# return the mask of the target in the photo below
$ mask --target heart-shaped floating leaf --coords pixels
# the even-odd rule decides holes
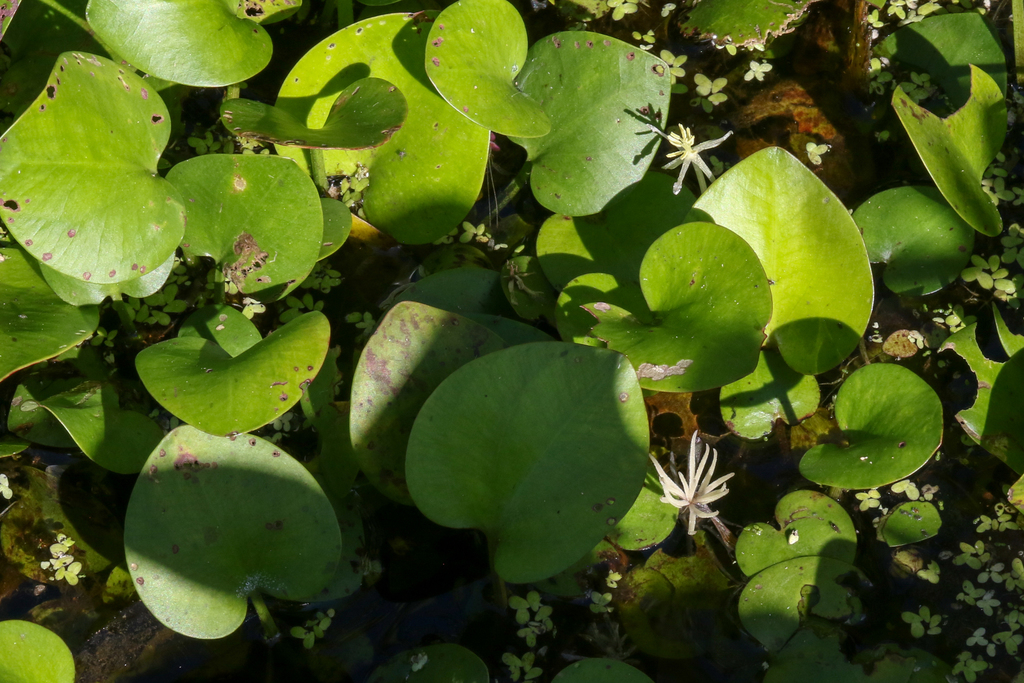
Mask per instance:
[[[499,274],[495,271],[472,268],[462,268],[436,273],[413,284],[397,297],[397,301],[414,301],[462,315],[471,316],[476,314],[510,316],[516,315],[503,292]]]
[[[841,505],[831,498],[815,491],[795,491],[782,498],[776,506],[775,514],[779,529],[765,523],[758,523],[745,527],[736,543],[736,560],[745,575],[751,576],[775,564],[803,556],[822,555],[852,564],[856,554],[857,533],[852,521]]]
[[[212,304],[196,311],[181,324],[178,334],[179,339],[187,337],[199,337],[218,345],[232,357],[237,357],[262,340],[257,327],[237,309],[227,304]]]
[[[843,651],[845,636],[836,630],[819,629],[812,625],[796,632],[781,651],[772,657],[771,664],[762,683],[791,683],[795,681],[829,680],[838,683],[862,683],[887,681],[911,683],[942,683],[956,677],[949,666],[934,655],[919,649],[903,650],[892,644],[885,644],[872,649],[860,651],[850,662]]]
[[[324,151],[325,173],[354,175],[358,164],[368,167],[372,180],[364,195],[364,209],[368,221],[406,244],[429,243],[447,234],[471,209],[482,184],[487,157],[489,132],[465,118],[436,93],[423,69],[424,53],[433,12],[414,14],[393,14],[358,22],[321,41],[296,64],[283,83],[276,106],[312,129],[323,126],[338,95],[353,82],[368,76],[385,79],[397,86],[408,102],[409,114],[405,124],[385,147],[362,152]],[[308,168],[307,155],[300,150],[280,146],[277,153],[293,157],[304,168]]]
[[[63,52],[85,52],[107,56],[105,49],[97,41],[85,18],[86,3],[82,0],[44,0],[40,2],[22,2],[13,3],[19,8],[17,22],[3,35],[2,42],[9,51],[11,64],[0,79],[0,110],[20,116],[44,87],[56,56]]]
[[[672,505],[664,503],[661,499],[664,495],[656,470],[650,465],[644,486],[626,515],[606,535],[607,540],[625,550],[642,550],[659,543],[669,536],[676,526],[680,511]]]
[[[678,196],[672,193],[673,178],[660,173],[648,173],[635,185],[624,191],[624,196],[611,204],[600,214],[583,218],[560,215],[552,216],[545,221],[537,237],[537,257],[545,274],[556,289],[562,289],[573,279],[589,273],[608,273],[623,282],[639,282],[640,265],[647,250],[654,241],[669,230],[683,223],[696,198],[685,187]]]
[[[923,501],[909,501],[898,505],[880,521],[878,528],[878,537],[882,539],[891,547],[895,547],[928,539],[936,535],[941,525],[941,518],[937,509],[932,503]]]
[[[998,37],[993,29],[982,15],[972,12],[927,17],[925,20],[906,25],[893,33],[876,48],[880,55],[896,61],[907,67],[926,71],[941,86],[955,107],[960,107],[968,100],[970,93],[970,64],[976,65],[992,77],[1002,93],[1006,93],[1007,81],[1006,58]]]
[[[598,658],[591,658],[576,662],[565,668],[553,679],[552,683],[654,683],[647,675],[635,668],[618,660]]]
[[[948,204],[936,188],[923,186],[904,186],[883,191],[873,196],[858,207],[853,216],[863,235],[870,261],[887,263],[883,278],[887,287],[898,294],[920,296],[935,292],[956,281],[973,253],[975,231]]]
[[[703,39],[710,39],[720,47],[727,45],[764,48],[772,38],[792,32],[815,0],[773,0],[767,3],[756,0],[712,0],[698,3],[689,12],[686,19],[680,27],[684,35],[698,35]]]
[[[613,276],[603,273],[591,273],[577,277],[566,284],[559,296],[555,313],[555,320],[558,331],[563,340],[591,346],[606,347],[606,343],[590,334],[594,324],[594,316],[583,307],[587,304],[597,301],[601,301],[628,311],[647,311],[647,305],[638,282],[626,281],[622,282]]]
[[[421,408],[410,437],[405,467],[410,492],[419,509],[434,522],[451,527],[482,529],[489,539],[493,567],[502,578],[515,583],[533,582],[556,574],[587,553],[626,512],[642,486],[647,467],[648,431],[646,413],[636,375],[625,358],[611,351],[554,342],[521,345],[486,355],[464,366],[444,380]]]
[[[308,599],[329,583],[338,565],[342,540],[332,506],[310,473],[299,463],[271,443],[250,435],[237,438],[214,437],[184,425],[169,433],[150,455],[132,492],[125,518],[125,552],[136,590],[150,612],[167,627],[193,638],[219,638],[234,632],[244,619],[249,595],[261,592],[279,598]]]
[[[926,168],[940,191],[955,211],[977,231],[990,236],[998,235],[1002,229],[1002,220],[996,207],[981,185],[983,174],[1000,149],[1005,138],[1007,125],[1007,112],[1004,97],[997,84],[987,73],[971,65],[971,96],[965,105],[945,119],[941,119],[915,103],[898,86],[893,94],[892,104]]]
[[[156,77],[192,86],[215,87],[238,83],[259,73],[269,62],[272,52],[271,38],[263,28],[247,18],[236,15],[240,4],[237,0],[133,0],[127,3],[116,0],[89,0],[87,17],[91,26],[105,43],[134,66]]]
[[[668,113],[670,90],[668,70],[662,60],[617,39],[597,33],[571,31],[553,34],[534,44],[516,82],[520,90],[539,103],[551,121],[552,132],[540,138],[512,138],[526,149],[532,165],[531,186],[538,201],[553,212],[573,216],[591,215],[600,211],[621,191],[642,178],[652,162],[660,140],[650,129],[650,125],[663,127]]]
[[[94,283],[111,283],[134,279],[161,266],[173,253],[184,232],[185,212],[176,189],[157,174],[157,161],[168,140],[170,121],[165,105],[140,77],[104,57],[66,52],[60,56],[44,90],[0,140],[0,212],[13,236],[36,258],[60,273]]]
[[[469,649],[457,644],[442,643],[405,651],[397,654],[375,670],[369,679],[369,683],[450,683],[454,681],[461,683],[486,683],[490,680],[487,668],[483,661]]]
[[[175,265],[176,256],[172,253],[164,263],[156,269],[136,279],[123,282],[104,284],[96,284],[65,275],[41,263],[34,264],[53,291],[66,302],[78,306],[100,304],[109,297],[114,301],[122,301],[122,295],[140,299],[148,297],[159,291],[166,283]]]
[[[538,102],[525,95],[516,85],[515,81],[527,57],[528,42],[526,29],[519,11],[505,0],[459,0],[442,11],[431,28],[425,54],[425,70],[431,81],[448,103],[478,125],[504,135],[531,138],[547,135],[551,130],[551,122]]]
[[[712,184],[693,206],[709,214],[714,222],[736,232],[754,249],[771,283],[773,307],[768,329],[769,343],[777,347],[789,366],[803,374],[818,374],[838,365],[856,347],[870,317],[873,300],[873,279],[865,247],[856,224],[837,197],[795,157],[780,148],[767,148],[747,157]]]
[[[412,504],[406,481],[405,464],[409,435],[417,415],[431,393],[453,372],[472,360],[505,347],[504,341],[486,328],[465,317],[418,303],[402,302],[394,306],[383,319],[363,350],[352,378],[351,442],[356,460],[373,485],[390,498],[404,504]]]
[[[34,269],[21,249],[0,247],[0,302],[4,302],[0,309],[0,381],[22,368],[56,355],[88,338],[95,330],[99,322],[98,308],[94,306],[73,307],[58,298]]]
[[[280,298],[304,280],[318,260],[323,232],[323,218],[319,195],[311,179],[288,159],[262,155],[231,155],[211,154],[193,158],[172,168],[167,177],[186,200],[188,223],[182,244],[186,256],[203,255],[212,257],[241,292],[248,294],[259,294],[264,301]]]
[[[18,620],[7,620],[0,623],[0,679],[8,683],[73,683],[75,676],[74,656],[61,638],[48,629],[30,622]]]
[[[726,425],[733,433],[748,439],[758,439],[770,434],[776,421],[782,419],[786,424],[794,425],[810,416],[817,409],[820,398],[820,390],[816,379],[809,375],[802,375],[791,369],[777,352],[770,350],[762,350],[755,369],[749,376],[722,387],[720,398],[721,413]]]
[[[940,445],[942,438],[942,403],[928,384],[910,370],[898,365],[876,363],[858,369],[846,379],[838,393],[835,405],[835,419],[850,441],[847,447],[828,444],[817,445],[805,454],[799,465],[801,474],[815,483],[850,489],[869,489],[895,482],[908,476],[923,466]]]
[[[721,386],[751,373],[756,367],[772,305],[767,279],[755,253],[747,243],[733,232],[714,224],[695,222],[679,226],[656,240],[645,255],[640,271],[641,287],[650,312],[642,311],[633,314],[604,302],[593,303],[585,307],[600,321],[593,329],[594,336],[606,341],[609,347],[625,354],[633,364],[644,388],[662,391],[692,392]]]
[[[630,571],[625,577],[621,589],[615,593],[616,607],[628,636],[641,650],[654,656],[675,659],[688,659],[699,655],[726,636],[716,624],[713,615],[721,613],[732,600],[729,577],[722,571],[713,551],[707,543],[707,535],[701,531],[694,536],[695,552],[691,555],[679,558],[671,557],[660,549],[651,554],[643,566]]]
[[[1001,344],[1011,359],[1004,364],[987,359],[979,347],[976,336],[977,324],[970,325],[952,335],[945,341],[940,350],[953,350],[964,359],[977,377],[978,390],[974,405],[957,413],[956,418],[968,435],[989,451],[1003,460],[1018,474],[1024,473],[1024,421],[1020,409],[1020,387],[1024,387],[1024,338],[1009,333],[998,311],[994,308]]]
[[[340,201],[328,198],[321,198],[321,207],[323,215],[324,224],[321,245],[318,260],[322,260],[337,251],[349,237],[352,226],[352,214],[346,205]]]
[[[745,629],[772,652],[783,647],[801,625],[803,606],[808,615],[841,622],[854,621],[861,615],[861,600],[857,595],[857,588],[871,585],[860,569],[848,563],[826,556],[806,556],[774,564],[752,577],[742,592],[739,603],[739,618]],[[816,601],[812,603],[808,598],[808,590],[815,590]]]
[[[322,128],[311,129],[283,110],[255,101],[243,99],[226,100],[221,104],[220,113],[225,126],[239,136],[282,145],[306,148],[335,149],[363,149],[377,147],[387,142],[406,120],[407,106],[404,96],[393,84],[378,78],[366,78],[354,82],[343,90],[336,100]]]
[[[43,399],[39,404],[56,417],[72,437],[79,448],[93,461],[105,468],[121,474],[138,474],[148,454],[163,437],[163,432],[157,424],[143,414],[130,410],[120,408],[118,395],[114,386],[108,383],[86,382],[69,391]]]
[[[159,403],[182,420],[208,433],[222,435],[251,431],[268,423],[291,408],[300,399],[303,387],[315,377],[325,358],[329,344],[330,326],[325,316],[318,312],[308,312],[284,325],[273,334],[234,357],[221,347],[199,336],[185,336],[148,347],[136,355],[136,368],[146,388]]]
[[[40,405],[40,401],[73,389],[81,383],[81,378],[67,378],[50,381],[44,374],[30,373],[24,380],[23,384],[18,385],[10,405],[7,420],[7,430],[34,443],[60,449],[75,449],[76,443],[56,417]]]

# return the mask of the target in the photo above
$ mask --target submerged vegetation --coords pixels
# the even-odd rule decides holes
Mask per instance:
[[[1012,681],[1024,676],[1024,318],[1024,187],[1019,134],[1024,98],[1006,61],[1024,66],[1024,45],[1012,42],[1008,0],[697,0],[456,0],[201,0],[0,0],[0,407],[0,679],[31,682],[146,680],[179,669],[191,680],[411,681],[641,683],[687,675],[722,681]]]

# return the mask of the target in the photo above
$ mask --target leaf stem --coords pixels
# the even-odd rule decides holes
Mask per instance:
[[[337,0],[338,30],[342,29],[354,23],[354,12],[352,0]]]
[[[487,541],[489,556],[492,584],[494,595],[494,599],[498,606],[504,609],[508,607],[508,598],[505,581],[498,575],[495,566],[495,555],[496,549],[493,543],[489,537]]]
[[[1016,77],[1018,85],[1024,85],[1024,0],[1012,0],[1012,6],[1013,42],[1015,58],[1016,73]]]
[[[249,595],[253,605],[262,625],[265,639],[269,642],[273,642],[280,636],[280,632],[259,590],[253,590]]]
[[[325,164],[322,149],[314,148],[309,149],[311,164],[311,175],[314,182],[324,195],[327,196],[328,185]]]

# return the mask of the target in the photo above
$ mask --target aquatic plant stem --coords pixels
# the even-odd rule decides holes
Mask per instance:
[[[504,580],[497,573],[495,567],[495,557],[496,549],[492,541],[488,538],[488,545],[490,569],[495,602],[503,609],[508,608],[508,598],[506,585]]]
[[[264,636],[267,641],[273,641],[280,636],[280,632],[262,597],[261,593],[257,590],[253,590],[249,596],[260,620],[264,632]]]
[[[1014,49],[1017,85],[1024,85],[1024,0],[1012,0],[1013,45]]]
[[[528,162],[524,165],[513,179],[503,188],[501,192],[496,198],[496,206],[491,210],[484,223],[489,225],[496,224],[500,216],[500,212],[519,195],[519,193],[528,185],[532,164]]]
[[[314,182],[318,188],[326,197],[328,186],[325,165],[323,154],[323,150],[315,148],[309,149],[311,164],[311,175]]]
[[[336,0],[337,6],[338,28],[340,30],[354,23],[354,13],[352,0]]]

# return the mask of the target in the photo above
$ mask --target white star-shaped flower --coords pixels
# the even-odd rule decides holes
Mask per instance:
[[[714,140],[706,141],[694,146],[695,139],[689,129],[679,125],[679,133],[672,133],[666,134],[653,125],[648,124],[651,130],[669,142],[678,151],[670,152],[667,156],[671,161],[661,168],[670,170],[681,166],[677,181],[673,187],[673,193],[678,195],[681,190],[684,177],[691,164],[695,165],[698,170],[697,177],[701,192],[706,191],[705,175],[708,180],[714,181],[714,175],[703,159],[699,156],[701,152],[717,147],[731,135],[731,130],[723,136]]]
[[[665,494],[660,500],[679,508],[680,519],[688,515],[688,534],[693,535],[696,531],[697,519],[717,517],[718,512],[710,509],[709,504],[722,498],[729,492],[725,484],[736,473],[730,473],[712,481],[717,463],[717,451],[700,441],[698,432],[695,430],[690,444],[688,466],[685,479],[681,478],[675,467],[674,461],[669,464],[671,475],[667,474],[653,455],[649,456],[656,467],[661,485]],[[710,466],[702,477],[710,454],[712,458]],[[698,464],[697,454],[702,445],[704,449]]]

